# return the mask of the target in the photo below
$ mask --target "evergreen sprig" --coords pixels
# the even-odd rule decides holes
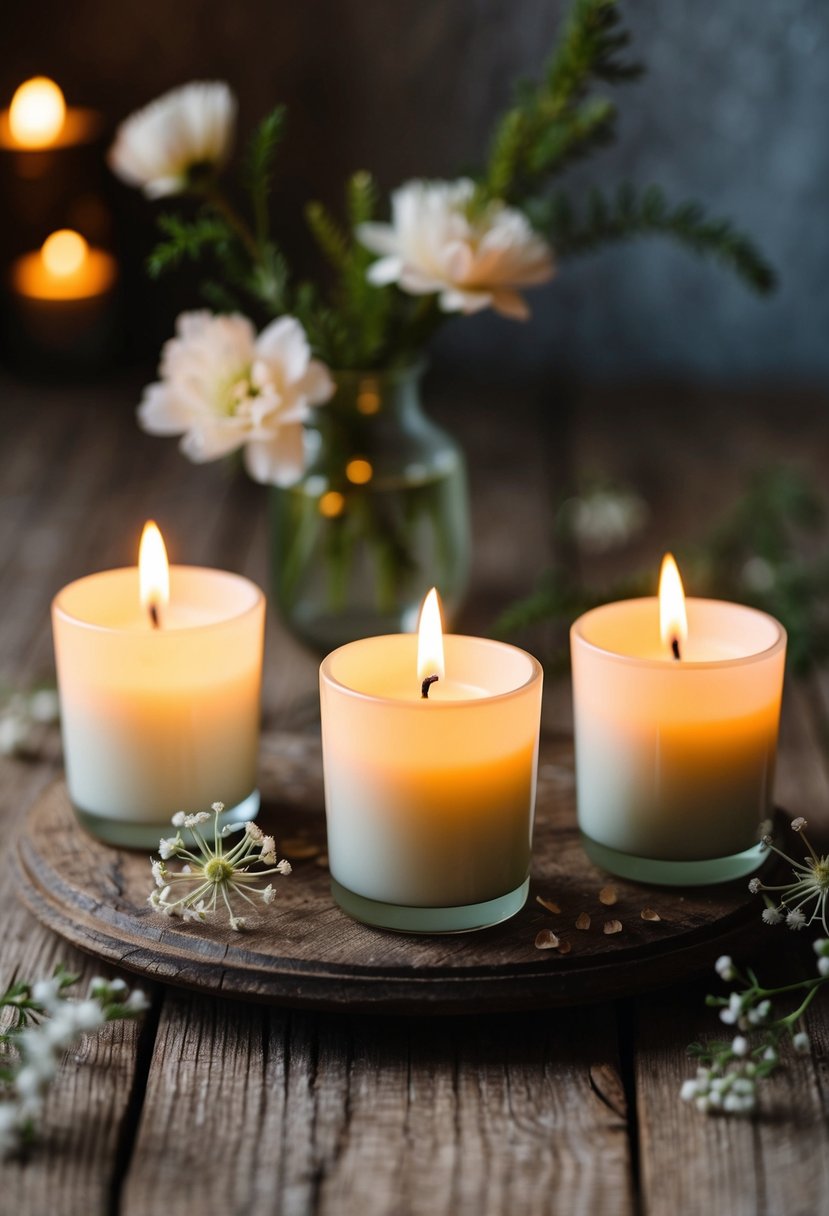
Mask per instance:
[[[186,260],[197,262],[208,252],[221,256],[226,253],[234,242],[234,234],[225,220],[214,214],[202,212],[192,219],[184,219],[173,213],[164,213],[158,217],[157,226],[164,238],[154,248],[148,259],[147,268],[151,277],[157,278],[170,271],[176,269]]]
[[[565,193],[559,191],[546,205],[537,206],[535,213],[560,257],[591,252],[609,243],[651,234],[668,235],[697,254],[712,257],[733,271],[758,293],[766,293],[776,285],[774,272],[755,244],[725,219],[709,217],[699,203],[685,202],[671,207],[660,187],[652,185],[640,192],[624,183],[612,197],[597,189],[592,189],[582,210],[578,213]]]
[[[259,124],[252,135],[247,151],[245,170],[245,181],[251,197],[256,238],[261,243],[266,241],[269,229],[268,204],[273,185],[276,163],[276,155],[284,134],[287,112],[285,105],[275,107]]]

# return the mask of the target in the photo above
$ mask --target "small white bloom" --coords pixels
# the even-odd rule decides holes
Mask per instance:
[[[20,1097],[25,1099],[38,1098],[44,1086],[45,1079],[37,1069],[31,1065],[24,1065],[14,1077],[14,1088]]]
[[[818,971],[821,977],[825,977],[829,976],[829,957],[820,957],[818,960]]]
[[[783,918],[779,910],[773,907],[768,907],[763,910],[762,917],[763,922],[769,925],[776,925],[781,923]]]
[[[810,1041],[808,1035],[802,1031],[797,1033],[793,1036],[792,1043],[794,1050],[800,1054],[807,1054],[810,1050]]]
[[[253,821],[247,821],[244,825],[246,835],[253,841],[260,844],[264,838],[264,834],[261,828]]]
[[[808,826],[807,820],[801,816],[794,819],[791,824],[791,830],[800,833]]]
[[[162,838],[159,843],[158,851],[159,855],[162,860],[167,860],[176,855],[182,844],[181,838],[178,834],[176,837],[166,838]]]
[[[825,938],[817,938],[813,943],[813,951],[820,957],[825,957],[829,956],[829,939]]]
[[[710,1098],[706,1095],[695,1098],[695,1106],[698,1111],[702,1113],[708,1113],[710,1109],[711,1103]]]
[[[312,358],[305,330],[294,317],[280,317],[256,336],[252,322],[240,315],[215,316],[206,311],[182,313],[176,323],[176,336],[164,345],[159,372],[162,379],[146,388],[138,412],[140,426],[156,435],[182,435],[181,451],[194,462],[212,461],[243,448],[247,472],[258,482],[289,485],[301,475],[305,460],[303,423],[310,417],[311,407],[329,400],[335,388],[326,366]]]
[[[26,752],[29,746],[30,738],[30,726],[25,718],[15,713],[8,713],[0,717],[0,755],[11,756],[20,755]]]
[[[134,989],[129,995],[124,1005],[125,1009],[133,1013],[139,1013],[144,1012],[150,1008],[150,1003],[145,993],[139,989]]]
[[[263,863],[272,865],[276,863],[276,845],[274,836],[264,835],[261,842],[261,850],[260,859]]]
[[[715,963],[715,970],[720,977],[726,981],[732,981],[736,976],[736,970],[731,956],[724,955],[719,957]]]
[[[744,1036],[736,1036],[733,1040],[731,1046],[732,1051],[737,1057],[742,1057],[748,1054],[749,1048],[749,1042]]]
[[[244,917],[230,916],[230,928],[235,931],[240,931],[244,929],[246,925],[246,920]]]
[[[721,1021],[726,1024],[732,1025],[737,1023],[742,1014],[743,1008],[743,998],[737,993],[732,992],[729,997],[729,1005],[721,1010],[719,1015]]]
[[[274,902],[276,895],[275,889],[272,884],[268,884],[268,886],[261,891],[263,901],[267,906]]]
[[[56,1009],[60,1003],[60,983],[57,977],[50,978],[38,981],[32,986],[32,998],[50,1012]]]
[[[99,1028],[106,1020],[104,1012],[99,1002],[93,999],[88,999],[72,1005],[73,1018],[77,1031],[88,1032]]]
[[[798,907],[789,911],[786,916],[786,923],[789,928],[793,930],[799,930],[803,928],[806,923],[806,918],[803,913]]]
[[[195,82],[172,90],[132,115],[120,125],[108,157],[110,168],[128,185],[140,187],[149,198],[157,198],[182,192],[187,186],[190,175],[194,170],[215,169],[225,162],[230,150],[236,115],[236,99],[227,84],[220,82]]]
[[[553,253],[546,241],[533,230],[523,212],[494,200],[472,215],[471,208],[476,188],[469,178],[451,182],[410,181],[392,193],[392,223],[364,223],[357,228],[357,237],[367,249],[382,256],[368,269],[369,280],[376,285],[396,284],[404,291],[415,295],[438,294],[440,308],[445,312],[473,313],[489,307],[510,318],[526,319],[530,312],[518,289],[545,283],[554,276]]]
[[[691,1079],[683,1082],[680,1091],[680,1098],[684,1101],[692,1101],[700,1094],[697,1080]]]
[[[218,801],[211,804],[211,808],[214,813],[219,814],[224,810],[224,803]]]
[[[753,894],[758,893],[762,888],[762,884],[760,879],[755,877],[751,879],[748,885],[749,891]]]
[[[179,811],[173,815],[171,821],[173,825],[180,828],[184,826],[186,817],[184,811]]]
[[[187,828],[197,827],[211,819],[209,812],[199,812],[193,814],[185,815],[184,820],[184,826]]]
[[[157,887],[164,887],[168,876],[168,872],[163,862],[153,858],[151,862],[151,869],[152,875]]]
[[[43,725],[51,725],[59,720],[59,701],[57,691],[53,689],[40,689],[31,694],[28,705],[29,714],[33,721]]]
[[[290,862],[286,859],[282,859],[277,863],[276,868],[278,872],[284,876],[289,876],[292,872],[292,867]]]
[[[778,1054],[776,1050],[773,1046],[768,1046],[763,1053],[763,1060],[774,1063],[778,1058]]]

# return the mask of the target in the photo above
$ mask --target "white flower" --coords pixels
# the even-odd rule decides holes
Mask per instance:
[[[777,1061],[778,1057],[778,1053],[774,1047],[770,1045],[765,1050],[762,1057],[765,1061],[773,1063]]]
[[[762,919],[764,923],[771,925],[780,924],[783,918],[781,914],[775,907],[766,907],[762,914]]]
[[[758,877],[752,878],[748,885],[748,889],[752,894],[756,894],[761,890],[762,886],[761,880]]]
[[[274,902],[276,895],[275,889],[272,884],[268,884],[268,886],[261,891],[263,901],[267,906]]]
[[[230,917],[230,926],[233,931],[240,931],[244,929],[246,924],[246,918],[232,915]]]
[[[60,1005],[60,980],[56,977],[36,981],[32,988],[32,998],[46,1009],[51,1012]]]
[[[151,860],[151,870],[153,878],[158,888],[164,887],[168,877],[168,873],[163,861]]]
[[[0,755],[13,756],[25,753],[28,748],[30,740],[30,727],[28,722],[21,716],[15,713],[9,713],[0,717]]]
[[[162,838],[159,842],[159,846],[158,850],[161,860],[167,860],[176,855],[182,844],[181,838],[177,835],[176,837],[166,838]]]
[[[829,976],[829,957],[820,957],[818,961],[818,971],[820,976],[825,977]]]
[[[810,1048],[810,1041],[807,1033],[800,1031],[793,1036],[792,1042],[794,1050],[801,1054],[805,1054],[809,1052]]]
[[[253,841],[260,844],[264,839],[264,834],[261,828],[253,821],[246,821],[244,827],[246,835]]]
[[[829,956],[829,939],[825,938],[817,938],[813,943],[813,949],[816,955],[823,957]]]
[[[264,863],[272,865],[276,864],[276,844],[273,836],[266,835],[262,837],[260,860]]]
[[[691,1101],[695,1099],[700,1092],[697,1080],[691,1079],[683,1082],[680,1091],[680,1098],[684,1101]]]
[[[150,1003],[145,993],[139,989],[134,989],[129,995],[123,1007],[133,1014],[146,1012],[150,1007]]]
[[[737,1023],[742,1013],[743,1007],[743,998],[737,993],[732,992],[729,997],[729,1005],[721,1010],[719,1016],[721,1021],[726,1024],[732,1025]]]
[[[179,315],[175,337],[164,345],[159,371],[161,380],[147,387],[137,413],[141,427],[154,435],[182,434],[181,451],[196,463],[220,458],[243,447],[247,471],[258,482],[288,485],[300,476],[304,463],[304,423],[310,416],[310,407],[328,401],[335,389],[326,366],[310,357],[310,349],[304,329],[294,317],[283,317],[271,323],[257,336],[251,321],[240,315],[218,316],[202,310]]]
[[[734,1055],[741,1057],[747,1055],[749,1048],[749,1042],[744,1036],[736,1036],[732,1042],[731,1048]]]
[[[173,825],[180,828],[184,826],[185,822],[185,813],[181,811],[174,814],[171,821]]]
[[[29,713],[33,721],[45,725],[51,725],[59,720],[59,703],[57,691],[53,689],[40,689],[31,694],[29,701]]]
[[[129,185],[141,188],[148,197],[157,198],[182,192],[195,172],[217,169],[227,158],[231,146],[236,113],[236,99],[227,84],[220,82],[195,82],[170,91],[132,115],[119,126],[108,159],[112,171]]]
[[[552,251],[544,239],[533,230],[524,213],[494,200],[473,213],[474,183],[466,178],[453,182],[410,181],[392,194],[392,223],[364,223],[357,227],[357,237],[367,249],[382,256],[368,269],[369,280],[376,285],[396,284],[404,291],[415,295],[438,294],[440,308],[445,312],[474,313],[490,306],[505,316],[525,320],[530,312],[518,289],[548,282],[555,272]]]
[[[803,816],[795,818],[790,824],[791,830],[800,833],[808,826],[807,821]]]
[[[715,970],[720,977],[726,981],[733,980],[736,976],[736,970],[730,956],[723,955],[718,958],[715,964]]]
[[[806,923],[806,918],[802,911],[798,908],[794,908],[787,913],[786,918],[786,923],[789,928],[793,930],[799,930],[803,928]]]
[[[211,809],[214,813],[219,814],[224,810],[224,803],[218,801],[211,804]]]
[[[290,862],[286,859],[282,859],[277,863],[276,868],[278,872],[284,876],[289,876],[292,872],[292,867]]]

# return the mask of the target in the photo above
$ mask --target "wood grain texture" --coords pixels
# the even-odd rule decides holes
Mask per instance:
[[[720,953],[750,945],[758,930],[758,907],[744,880],[718,887],[672,891],[613,880],[619,903],[604,907],[598,894],[609,878],[589,862],[580,847],[575,817],[572,743],[567,740],[546,740],[542,747],[530,897],[524,909],[509,922],[475,934],[416,937],[373,930],[345,916],[331,902],[328,873],[312,858],[293,857],[295,872],[278,886],[277,905],[255,917],[251,933],[234,933],[220,916],[209,925],[187,924],[158,915],[146,905],[151,883],[146,854],[111,849],[94,840],[77,825],[62,783],[54,785],[30,812],[15,853],[22,898],[39,918],[81,948],[142,974],[206,991],[303,1007],[389,1012],[455,1013],[541,1008],[625,995],[682,980],[711,964]],[[291,850],[325,852],[325,828],[321,802],[321,760],[317,735],[271,734],[263,780],[267,808],[260,822]],[[572,948],[569,954],[535,948],[536,933],[551,927]],[[623,930],[608,936],[602,929],[611,918],[620,922]],[[537,897],[554,900],[558,914],[539,904]],[[661,919],[644,921],[641,912],[653,908]],[[587,912],[589,928],[576,928],[577,917]]]
[[[507,1213],[537,1216],[555,1211],[553,1195],[568,1194],[567,1213],[627,1215],[633,1211],[624,1099],[619,1077],[613,1018],[609,1009],[463,1021],[359,1018],[296,1014],[211,1002],[207,1010],[197,997],[173,993],[165,1005],[149,1079],[145,1111],[123,1197],[123,1216],[139,1216],[162,1209],[171,1216],[187,1216],[194,1211],[243,1212],[251,1216],[360,1213],[364,1216],[495,1216]],[[211,1169],[203,1169],[203,1146],[210,1145]],[[189,1127],[182,1128],[182,1111],[189,1112]]]

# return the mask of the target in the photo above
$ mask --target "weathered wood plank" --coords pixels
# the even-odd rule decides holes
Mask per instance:
[[[123,1195],[123,1216],[140,1216],[162,1209],[171,1216],[201,1211],[291,1216],[468,1216],[605,1212],[620,1216],[633,1211],[624,1102],[616,1057],[615,1030],[610,1011],[516,1019],[484,1018],[470,1024],[301,1016],[216,1003],[206,1007],[195,998],[175,994],[164,1006],[138,1139]],[[205,1168],[204,1147],[209,1146],[210,1168]]]

